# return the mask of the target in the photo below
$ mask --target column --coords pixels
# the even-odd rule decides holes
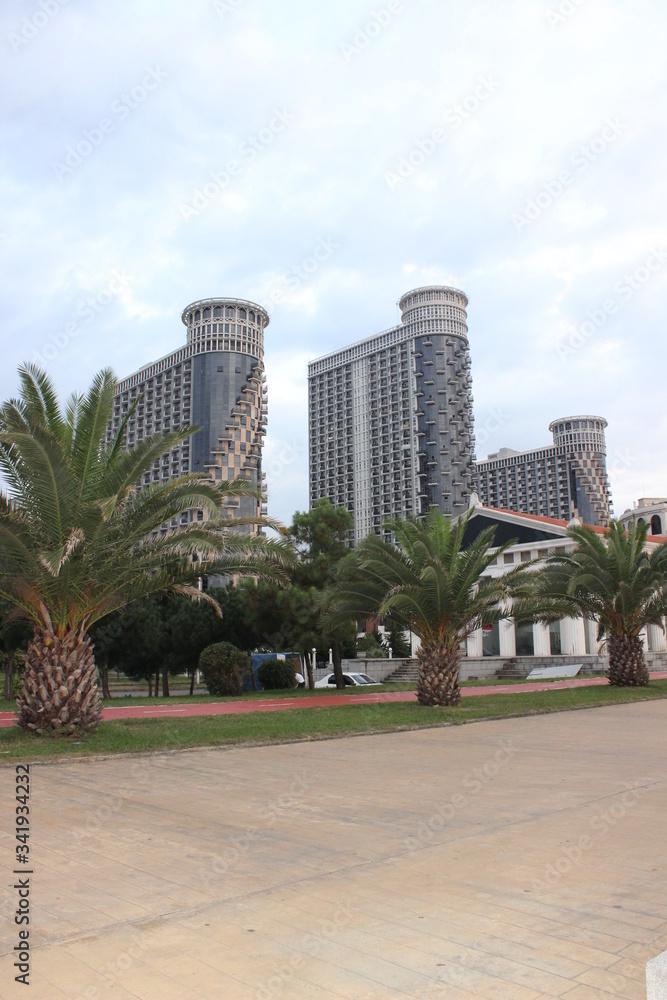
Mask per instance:
[[[483,658],[483,633],[482,629],[478,629],[467,638],[467,656],[474,658]]]
[[[599,644],[597,638],[598,627],[596,622],[587,620],[584,622],[587,645],[590,655],[598,655]]]
[[[499,633],[500,655],[504,657],[516,657],[516,645],[515,624],[513,619],[504,619],[499,622]]]
[[[667,651],[667,638],[662,629],[654,625],[647,625],[648,641],[648,649],[653,652],[662,652]]]
[[[535,623],[533,627],[534,655],[543,657],[551,655],[551,647],[549,626],[542,623]]]
[[[563,655],[572,656],[583,656],[586,652],[586,643],[585,624],[583,619],[566,618],[561,621],[561,647]]]

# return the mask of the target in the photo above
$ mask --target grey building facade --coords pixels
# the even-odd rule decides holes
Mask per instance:
[[[588,525],[607,527],[611,517],[611,494],[607,475],[605,429],[608,423],[602,417],[586,415],[562,418],[551,423],[549,428],[553,435],[553,445],[525,452],[504,448],[477,464],[477,492],[483,506],[569,521],[575,516]]]
[[[262,446],[267,424],[267,398],[264,369],[264,331],[269,323],[268,313],[258,304],[241,299],[211,298],[194,302],[183,311],[182,320],[187,330],[186,345],[175,352],[147,365],[118,383],[110,432],[117,429],[136,403],[126,429],[125,446],[131,448],[150,435],[193,426],[200,429],[163,456],[144,477],[142,485],[146,486],[192,472],[205,472],[216,482],[231,478],[244,478],[258,484],[262,482]],[[250,498],[242,498],[229,504],[228,515],[254,516],[262,510],[260,503]],[[204,516],[200,510],[181,515],[180,525]],[[174,522],[162,531],[180,526]]]
[[[309,474],[311,506],[325,496],[336,506],[343,506],[353,515],[355,542],[372,532],[381,532],[384,522],[394,517],[421,516],[433,505],[451,517],[466,509],[474,486],[474,444],[470,361],[465,294],[456,288],[431,286],[410,291],[400,299],[401,323],[395,327],[313,361],[308,366],[309,396]]]

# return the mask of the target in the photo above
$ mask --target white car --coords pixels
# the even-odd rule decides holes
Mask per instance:
[[[380,682],[375,681],[367,675],[359,673],[344,673],[343,676],[346,686],[379,686]],[[336,687],[335,673],[329,673],[315,683],[315,688]]]

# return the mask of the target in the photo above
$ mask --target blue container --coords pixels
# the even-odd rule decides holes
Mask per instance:
[[[257,672],[260,665],[267,660],[276,660],[278,659],[292,661],[297,672],[304,674],[304,672],[301,655],[295,652],[270,652],[266,653],[255,653],[251,654],[251,668],[255,678],[256,688],[259,691],[265,690],[259,680]],[[254,691],[250,674],[248,673],[244,678],[243,684],[246,691]]]

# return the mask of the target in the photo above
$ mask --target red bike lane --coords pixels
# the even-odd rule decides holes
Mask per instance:
[[[318,708],[354,705],[405,702],[416,702],[416,691],[390,692],[311,696],[307,695],[296,698],[289,698],[203,703],[184,703],[162,704],[158,699],[155,704],[134,706],[126,704],[102,708],[102,721],[130,718],[137,719],[204,716],[233,715],[255,712],[273,712],[307,708]],[[589,686],[599,686],[608,684],[607,678],[586,678],[547,682],[531,682],[513,685],[487,685],[462,689],[463,698],[502,694],[539,692]],[[15,712],[1,712],[0,717],[0,728],[12,726],[17,722]],[[667,678],[667,672],[657,672],[650,675],[654,680]]]

